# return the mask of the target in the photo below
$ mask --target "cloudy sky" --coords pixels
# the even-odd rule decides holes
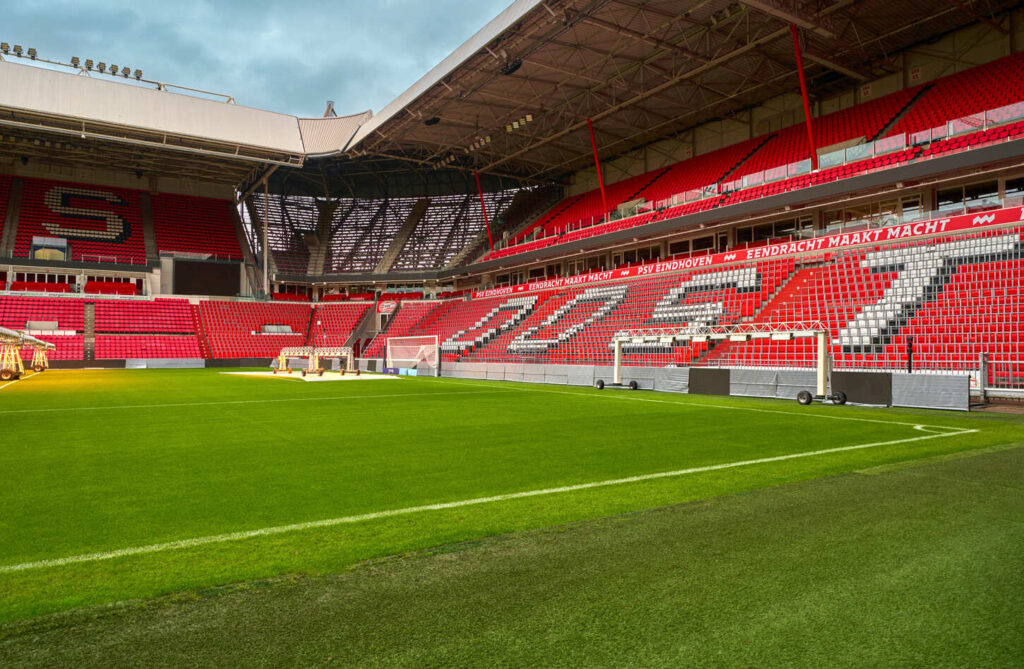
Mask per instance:
[[[328,100],[334,100],[339,115],[382,108],[509,5],[509,0],[156,0],[116,1],[112,0],[19,0],[3,3],[0,41],[36,48],[40,57],[67,62],[72,56],[141,69],[147,78],[233,95],[239,104],[304,116],[321,116]]]

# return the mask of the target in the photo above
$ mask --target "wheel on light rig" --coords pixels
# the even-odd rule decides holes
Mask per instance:
[[[805,406],[812,404],[813,397],[811,393],[807,390],[803,390],[798,393],[797,398],[798,404]]]
[[[304,369],[302,370],[301,371],[301,376],[304,377],[307,375],[307,371]]]
[[[8,368],[0,370],[0,381],[9,381],[17,378],[17,373],[15,369]]]
[[[830,398],[834,405],[845,405],[847,401],[847,395],[842,391],[836,391]]]
[[[45,369],[44,365],[38,364],[37,364],[32,367],[33,371],[37,373],[42,373]]]
[[[605,383],[602,379],[598,379],[595,383],[595,388],[599,390],[603,390],[605,387]]]

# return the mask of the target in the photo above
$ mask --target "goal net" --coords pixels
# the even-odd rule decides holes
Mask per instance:
[[[440,372],[439,357],[439,341],[437,335],[390,337],[386,339],[386,366],[390,368],[414,369],[421,375],[439,376]]]
[[[689,355],[675,362],[691,367],[742,367],[780,369],[806,369],[815,371],[819,396],[824,394],[830,370],[827,328],[819,322],[766,324],[749,323],[729,326],[697,326],[674,328],[646,328],[617,332],[611,343],[614,353],[614,383],[620,384],[624,355],[648,351],[673,351],[682,346]]]

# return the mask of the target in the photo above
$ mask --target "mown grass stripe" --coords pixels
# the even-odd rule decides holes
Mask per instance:
[[[577,484],[447,502],[380,511],[363,514],[202,537],[94,553],[1,566],[0,573],[8,573],[106,560],[274,535],[425,512],[443,510],[546,495],[551,495],[721,470],[878,447],[908,443],[978,432],[975,428],[952,431],[948,428],[938,428],[946,431],[936,432],[936,426],[917,424],[913,428],[928,434],[909,438],[837,447],[812,451],[753,459]]]

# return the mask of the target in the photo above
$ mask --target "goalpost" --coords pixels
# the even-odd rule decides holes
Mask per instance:
[[[802,404],[808,404],[814,399],[830,399],[837,403],[846,403],[843,393],[829,394],[830,359],[828,352],[828,330],[820,323],[755,324],[749,323],[730,326],[711,326],[672,328],[650,328],[629,330],[617,333],[613,338],[614,356],[613,385],[621,386],[621,374],[623,350],[624,346],[660,345],[664,346],[679,343],[704,343],[717,341],[748,342],[759,340],[784,341],[809,338],[814,340],[814,365],[816,381],[816,392],[813,396],[807,391],[801,392],[796,399]]]
[[[419,336],[405,336],[387,337],[386,342],[386,368],[415,369],[418,374],[424,374],[434,376],[440,376],[440,358],[439,339],[437,335],[423,335]]]

